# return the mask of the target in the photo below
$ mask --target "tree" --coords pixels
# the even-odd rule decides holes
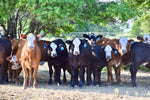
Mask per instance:
[[[22,32],[26,34],[30,33],[31,32],[35,34],[36,35],[41,33],[44,37],[48,34],[52,34],[53,35],[58,36],[61,34],[66,34],[75,31],[75,26],[79,26],[80,30],[84,30],[84,29],[87,24],[87,22],[89,23],[96,24],[100,24],[105,27],[108,22],[114,22],[116,21],[116,17],[123,21],[121,22],[127,21],[127,20],[136,16],[136,9],[132,7],[132,5],[122,0],[119,5],[117,2],[112,2],[104,3],[106,2],[101,2],[98,0],[7,0],[2,0],[0,3],[1,10],[0,17],[0,24],[5,30],[7,36],[10,36],[10,39],[15,38]]]

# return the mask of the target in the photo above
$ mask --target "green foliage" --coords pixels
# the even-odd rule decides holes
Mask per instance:
[[[108,22],[113,23],[117,20],[115,19],[118,18],[123,22],[135,17],[137,14],[136,8],[135,7],[136,3],[129,3],[133,0],[122,0],[119,4],[115,2],[103,3],[105,2],[100,2],[96,0],[12,0],[4,1],[6,0],[1,0],[0,3],[0,8],[1,6],[0,13],[0,23],[5,25],[6,27],[7,25],[6,21],[8,21],[10,17],[15,16],[15,15],[18,9],[19,11],[19,18],[22,18],[22,19],[21,23],[26,23],[26,26],[22,28],[24,29],[22,31],[24,32],[28,30],[29,30],[29,26],[32,19],[35,18],[36,22],[38,22],[41,28],[43,26],[41,33],[44,33],[48,32],[51,27],[54,27],[52,31],[49,32],[49,34],[53,34],[54,35],[59,36],[62,34],[66,34],[75,31],[93,31],[91,30],[98,31],[113,31],[113,28],[109,27],[110,28],[103,28],[109,26]],[[116,31],[119,30],[119,26],[117,26]],[[27,16],[23,16],[28,13],[29,15]],[[88,28],[88,26],[92,26]],[[28,19],[27,21],[25,20]],[[143,26],[145,25],[144,23]]]

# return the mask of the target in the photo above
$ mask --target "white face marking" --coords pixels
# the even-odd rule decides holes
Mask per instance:
[[[34,44],[35,36],[31,33],[27,36],[28,44],[28,48],[31,47],[35,48],[34,47]]]
[[[50,45],[51,49],[52,48],[51,54],[52,58],[53,56],[57,56],[57,52],[56,51],[57,46],[53,41]]]
[[[120,37],[119,42],[122,48],[120,48],[122,49],[118,51],[121,53],[122,56],[124,54],[123,51],[127,51],[126,47],[128,42],[128,39],[125,37]]]
[[[105,52],[107,61],[111,59],[111,57],[112,47],[109,45],[107,45],[104,50]]]
[[[144,41],[142,42],[149,44],[150,44],[150,35],[148,34],[144,34],[143,39]]]
[[[80,39],[79,38],[75,38],[72,43],[73,43],[74,47],[73,55],[74,54],[75,55],[79,55],[80,53],[79,47],[81,43]]]
[[[13,55],[11,59],[11,60],[13,64],[12,65],[12,69],[14,70],[20,68],[17,57],[16,55]]]

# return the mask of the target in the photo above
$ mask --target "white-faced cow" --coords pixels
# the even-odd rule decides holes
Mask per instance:
[[[148,44],[150,44],[150,35],[148,34],[144,34],[144,36],[143,37],[139,36],[136,38],[141,41],[140,42]]]
[[[21,39],[26,41],[25,42],[25,43],[23,47],[21,52],[21,56],[19,60],[20,60],[22,66],[24,79],[23,88],[24,89],[28,88],[27,87],[27,80],[28,74],[27,69],[29,69],[29,85],[33,84],[32,83],[32,69],[34,70],[33,73],[33,77],[34,81],[33,86],[35,89],[37,86],[37,82],[36,77],[37,79],[37,73],[39,65],[39,64],[41,57],[41,53],[40,49],[37,44],[37,42],[41,36],[35,36],[31,33],[28,35],[20,34]]]
[[[52,77],[53,73],[52,66],[54,66],[55,72],[54,76],[55,80],[55,82],[59,83],[60,84],[61,84],[61,80],[60,78],[61,72],[61,68],[63,68],[64,74],[63,81],[66,82],[66,73],[65,75],[66,68],[66,64],[68,53],[66,46],[66,44],[61,40],[63,39],[57,39],[51,42],[51,43],[47,45],[43,45],[43,47],[49,48],[48,49],[47,53],[48,57],[49,73],[49,81],[48,83],[49,85],[52,84]]]

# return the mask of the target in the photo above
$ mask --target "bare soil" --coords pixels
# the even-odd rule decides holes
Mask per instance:
[[[130,72],[128,71],[124,71],[124,69],[121,73],[121,77],[123,84],[122,86],[118,85],[115,81],[111,86],[105,86],[107,78],[107,76],[106,72],[102,72],[102,80],[103,86],[101,87],[90,85],[92,86],[87,86],[86,83],[82,89],[81,89],[77,86],[76,85],[74,89],[70,88],[70,82],[69,84],[70,78],[70,76],[67,72],[67,83],[62,83],[62,85],[58,85],[54,83],[52,85],[48,85],[48,81],[49,77],[48,67],[46,63],[45,64],[39,67],[37,82],[38,80],[38,87],[39,88],[35,89],[31,86],[28,86],[28,88],[24,90],[23,90],[22,86],[23,82],[23,77],[21,72],[20,79],[20,83],[21,84],[17,85],[11,83],[6,85],[0,85],[0,100],[150,100],[150,73],[146,72],[138,71],[137,74],[137,79],[136,84],[137,82],[137,88],[133,88],[132,86]],[[115,76],[114,74],[114,78],[115,80]]]

